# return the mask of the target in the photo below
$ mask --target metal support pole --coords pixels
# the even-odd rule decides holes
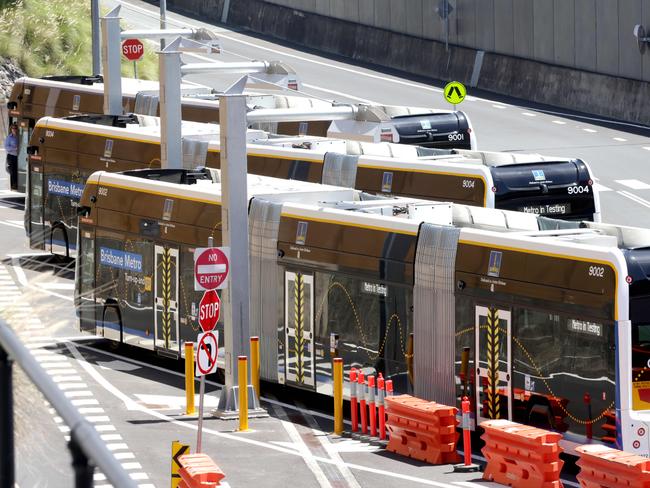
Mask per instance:
[[[182,169],[181,92],[181,52],[174,50],[160,51],[159,56],[160,93],[161,155],[161,167],[171,169]]]
[[[0,345],[0,487],[13,487],[15,483],[15,468],[14,461],[15,457],[14,448],[13,409],[12,361],[4,349]]]
[[[234,363],[238,356],[245,354],[249,337],[249,259],[246,136],[246,97],[242,95],[224,95],[220,97],[219,107],[221,147],[220,162],[221,171],[222,245],[230,248],[230,281],[223,294],[225,362],[225,389],[230,391],[237,383],[237,369]]]
[[[445,20],[445,49],[447,53],[449,49],[448,43],[449,45],[449,0],[444,0]]]
[[[104,113],[108,115],[123,115],[121,79],[120,26],[119,7],[100,19],[102,39],[102,58],[104,82]]]
[[[164,30],[165,28],[166,30],[166,10],[167,12],[166,4],[166,0],[160,0],[160,28]],[[160,42],[160,49],[163,50],[165,49],[165,39],[161,37]]]
[[[94,484],[93,476],[95,469],[93,465],[89,463],[89,459],[83,451],[78,443],[74,431],[71,434],[71,439],[68,444],[68,447],[72,456],[72,464],[75,475],[75,488],[92,488]]]
[[[101,74],[101,56],[100,39],[99,0],[91,0],[91,26],[92,48],[92,69],[93,75],[97,75]]]
[[[201,375],[200,379],[199,396],[199,405],[197,433],[197,453],[202,453],[202,438],[203,416],[204,393],[205,383],[205,375]]]

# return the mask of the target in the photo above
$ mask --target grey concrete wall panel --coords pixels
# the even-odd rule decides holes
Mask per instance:
[[[476,5],[476,36],[477,48],[486,51],[493,51],[495,47],[495,37],[494,0],[477,0]]]
[[[423,37],[423,25],[424,21],[423,12],[423,2],[428,0],[406,0],[405,3],[406,27],[406,33],[417,37]],[[400,2],[394,2],[395,5]],[[392,8],[396,8],[393,5]]]
[[[344,4],[344,19],[353,22],[359,22],[360,17],[359,10],[359,0],[342,0]]]
[[[425,0],[423,4],[423,37],[427,39],[432,39],[442,41],[444,42],[444,26],[443,21],[436,12],[436,8],[438,4],[437,0]]]
[[[374,14],[375,6],[375,0],[359,0],[359,23],[363,25],[374,26],[375,18],[375,12]]]
[[[515,0],[513,3],[513,15],[514,49],[513,54],[517,56],[532,58],[534,55],[534,40],[533,17],[533,0]]]
[[[510,55],[514,54],[513,9],[513,0],[494,0],[494,18],[495,42],[494,51]]]
[[[331,9],[330,0],[316,0],[315,5],[315,13],[316,13],[327,16],[331,15]],[[232,2],[231,5],[232,7]]]
[[[457,34],[456,41],[459,45],[470,47],[476,46],[477,40],[477,25],[476,4],[476,0],[456,0],[456,12],[455,21]]]
[[[636,39],[632,34],[634,24],[641,23],[642,15],[642,0],[626,0],[619,3],[619,28],[618,32],[619,40],[619,76],[637,79],[642,79],[642,58],[639,52]],[[648,23],[644,25],[648,28]]]
[[[596,67],[596,0],[575,0],[575,63],[577,68],[595,71]]]
[[[554,0],[554,63],[566,66],[574,66],[575,62],[575,36],[580,34],[576,32],[575,25],[575,0]]]
[[[393,0],[375,0],[375,17],[374,26],[384,29],[390,29],[391,22],[390,15],[390,5]]]
[[[533,7],[533,21],[534,59],[549,62],[554,62],[554,3],[550,0],[534,0]]]
[[[611,0],[596,0],[596,24],[597,28],[596,37],[596,47],[597,53],[596,66],[596,70],[601,73],[617,75],[619,71],[618,54],[619,56],[618,37],[619,24],[618,19],[618,3]]]
[[[643,0],[642,5],[642,17],[639,23],[645,26],[650,26],[650,0]],[[642,73],[643,80],[650,81],[650,57],[648,54],[644,55],[639,54],[640,58],[640,63],[642,59],[643,70]]]
[[[394,1],[389,1],[390,23],[390,30],[401,33],[407,33],[407,10],[414,2],[411,0],[402,0],[398,2]]]

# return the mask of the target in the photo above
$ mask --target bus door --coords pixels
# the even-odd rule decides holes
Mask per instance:
[[[511,320],[511,311],[494,307],[476,306],[475,315],[476,378],[475,385],[476,389],[477,423],[490,419],[506,419],[511,420],[512,414],[511,367],[511,346],[510,342]]]
[[[42,166],[37,166],[32,163],[32,173],[29,178],[30,188],[25,202],[26,207],[24,219],[29,243],[31,249],[45,249],[44,227],[43,222],[44,196],[43,183],[44,179]]]
[[[285,332],[284,336],[286,384],[290,384],[302,387],[314,387],[314,329],[313,325],[314,307],[314,275],[286,271],[285,276]]]
[[[175,356],[180,353],[179,340],[178,284],[179,280],[179,249],[155,244],[154,275],[154,292],[155,296],[154,307],[154,334],[155,348],[161,352],[167,351]]]

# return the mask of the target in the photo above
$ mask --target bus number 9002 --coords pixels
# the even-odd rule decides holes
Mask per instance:
[[[99,186],[101,187],[98,187],[98,195],[101,196],[107,196],[108,194],[108,188]]]
[[[601,266],[589,266],[589,276],[592,277],[603,278],[604,274],[605,268]]]

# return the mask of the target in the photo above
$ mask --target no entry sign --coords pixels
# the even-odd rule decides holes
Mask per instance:
[[[217,368],[218,344],[218,332],[216,331],[199,334],[197,340],[196,363],[195,376],[203,376],[215,372]]]
[[[198,322],[204,332],[212,331],[216,327],[220,314],[221,302],[217,292],[214,290],[206,290],[199,304],[199,311]]]
[[[209,248],[197,248],[194,252],[194,261],[195,291],[220,289],[225,287],[229,271],[229,248],[225,247],[213,247]]]
[[[142,42],[138,39],[127,39],[122,42],[122,53],[127,60],[132,61],[139,61],[143,57],[144,51],[144,46]]]

